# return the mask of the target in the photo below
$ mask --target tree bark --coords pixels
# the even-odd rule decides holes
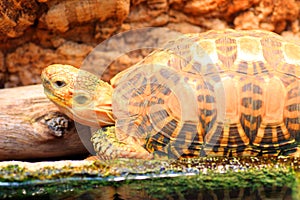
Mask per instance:
[[[32,86],[27,86],[0,90],[0,160],[23,159],[32,159],[56,157],[87,154],[88,152],[82,143],[78,135],[73,121],[66,116],[59,112],[58,107],[47,99],[43,92],[43,89],[41,85],[34,85]],[[89,133],[89,128],[82,126],[83,129]]]

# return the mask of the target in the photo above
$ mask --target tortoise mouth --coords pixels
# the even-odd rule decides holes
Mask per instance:
[[[61,107],[69,107],[66,104],[66,100],[58,95],[57,96],[54,92],[53,94],[53,90],[49,89],[49,87],[46,87],[48,86],[43,84],[44,88],[44,93],[47,97],[49,99],[58,106]]]
[[[50,90],[46,87],[45,86],[43,83],[44,88],[44,92],[46,95],[47,96],[51,95],[51,94]]]
[[[54,96],[52,91],[51,88],[51,84],[49,80],[44,78],[43,74],[44,75],[43,73],[42,76],[42,81],[43,79],[42,84],[44,88],[44,93],[45,93],[47,97],[51,97]]]
[[[48,87],[44,86],[44,92],[46,96],[52,100],[54,98],[55,98],[62,99],[60,98],[54,94],[53,95],[52,89],[51,91]]]
[[[53,95],[54,96],[50,90],[48,89],[50,88],[45,87],[45,85],[43,85],[44,87],[44,93],[47,97],[52,99]]]

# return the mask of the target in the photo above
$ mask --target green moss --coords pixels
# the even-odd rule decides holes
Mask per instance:
[[[109,188],[124,188],[132,194],[138,194],[141,192],[146,195],[155,198],[162,199],[169,196],[179,198],[183,198],[190,197],[196,194],[213,195],[215,191],[221,191],[219,195],[224,195],[224,191],[232,191],[227,194],[238,193],[243,190],[250,194],[257,195],[264,191],[276,188],[293,188],[294,191],[300,191],[299,184],[300,177],[299,172],[299,159],[295,158],[215,158],[200,158],[198,159],[170,160],[164,161],[155,160],[149,161],[123,159],[104,162],[100,161],[79,163],[80,164],[68,163],[64,165],[57,165],[55,164],[42,166],[37,169],[31,165],[18,165],[14,163],[1,168],[0,173],[1,186],[0,191],[0,198],[6,195],[24,196],[24,190],[27,195],[37,194],[42,195],[53,194],[61,196],[67,195],[70,191],[79,195],[89,190],[95,192],[93,188],[104,189],[102,193]],[[270,193],[265,192],[266,196]]]

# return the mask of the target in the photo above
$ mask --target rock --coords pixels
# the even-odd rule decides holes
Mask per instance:
[[[10,0],[0,3],[0,50],[1,54],[0,59],[4,61],[0,68],[0,87],[12,87],[40,83],[39,74],[42,68],[50,64],[59,63],[71,64],[79,66],[84,60],[89,51],[107,39],[118,33],[145,27],[165,27],[182,33],[193,32],[201,32],[212,29],[223,29],[227,28],[242,29],[264,29],[280,33],[290,31],[296,34],[299,30],[298,16],[300,3],[294,0],[235,0],[231,1],[221,0],[193,0],[189,1],[177,0],[130,0],[114,0],[110,1],[96,0],[77,1],[73,0],[59,0],[19,1]],[[107,73],[106,80],[110,79],[115,73],[134,64],[143,57],[137,53],[132,53],[129,58],[133,61],[124,63],[117,61],[113,62],[113,73]],[[124,42],[119,44],[131,50],[134,42]],[[159,34],[162,39],[168,38],[169,34]]]

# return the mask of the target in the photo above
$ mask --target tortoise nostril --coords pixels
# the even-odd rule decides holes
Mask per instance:
[[[43,85],[50,85],[50,81],[48,80],[44,80],[42,81]]]
[[[65,86],[67,84],[63,81],[55,81],[54,84],[56,87],[60,88]]]

